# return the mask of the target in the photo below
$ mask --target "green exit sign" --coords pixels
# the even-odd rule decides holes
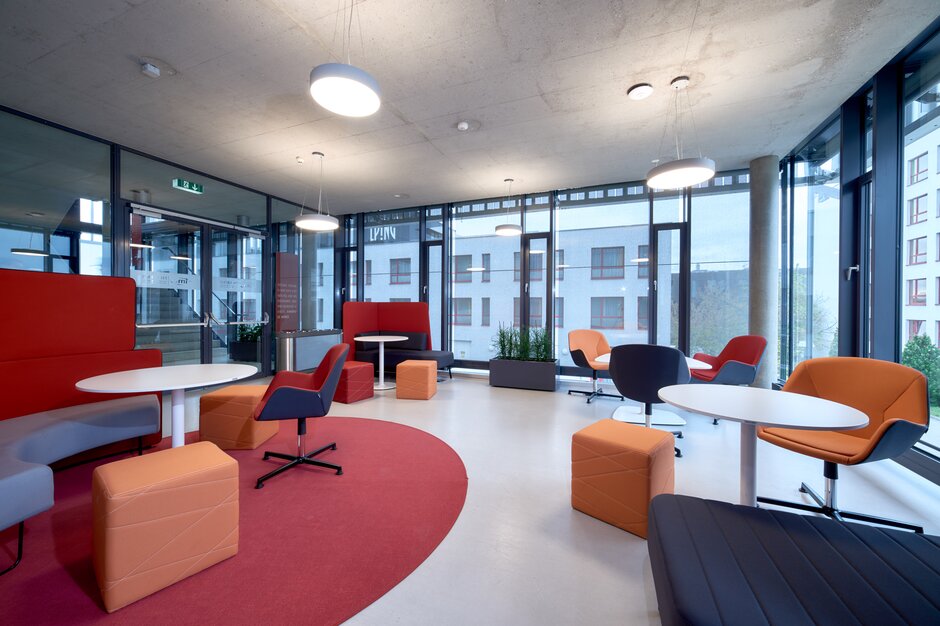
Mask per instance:
[[[173,188],[197,194],[202,194],[204,189],[202,184],[189,181],[179,178],[172,179]]]

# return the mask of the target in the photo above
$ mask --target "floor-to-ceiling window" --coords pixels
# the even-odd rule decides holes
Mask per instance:
[[[420,209],[404,209],[364,214],[364,256],[366,279],[364,285],[364,300],[369,301],[412,302],[419,300]]]

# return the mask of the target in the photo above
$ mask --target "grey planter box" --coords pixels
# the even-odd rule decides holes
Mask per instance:
[[[549,362],[490,359],[489,382],[490,386],[546,391],[556,391],[557,360]]]

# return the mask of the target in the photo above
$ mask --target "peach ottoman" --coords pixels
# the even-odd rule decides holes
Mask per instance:
[[[238,463],[210,442],[200,442],[106,464],[94,469],[92,492],[93,516],[93,563],[105,608],[112,612],[158,591],[236,554],[238,549]]]
[[[278,433],[280,423],[276,421],[258,421],[253,418],[254,411],[267,389],[267,385],[232,385],[205,394],[200,397],[200,410],[199,429],[201,441],[212,442],[222,449],[254,449]]]
[[[370,398],[374,396],[374,366],[370,363],[354,361],[346,361],[333,399],[342,403],[351,403],[361,400]]]
[[[671,433],[606,419],[595,423],[575,433],[572,438],[572,506],[582,512],[644,538],[647,536],[647,522],[649,503],[655,495],[674,492],[674,438]]]
[[[396,397],[400,399],[408,399],[427,400],[435,395],[437,386],[437,361],[407,360],[398,364],[396,368]]]

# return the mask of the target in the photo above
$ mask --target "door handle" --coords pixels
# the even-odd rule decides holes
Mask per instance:
[[[525,294],[528,294],[529,288],[529,283],[525,283],[524,288],[524,290]]]
[[[425,285],[423,287],[423,293],[426,295],[428,292],[428,287],[429,286]]]
[[[852,266],[845,269],[844,272],[844,276],[846,281],[850,280],[852,276],[852,272],[859,272],[859,265],[858,264]]]
[[[658,287],[657,283],[657,279],[652,281],[653,285],[653,291],[657,291]]]

